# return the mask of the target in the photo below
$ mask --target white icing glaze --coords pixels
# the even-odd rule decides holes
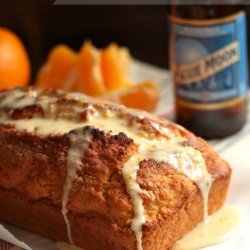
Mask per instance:
[[[144,214],[144,210],[143,201],[140,196],[141,190],[140,186],[139,185],[136,180],[137,174],[138,169],[139,171],[139,163],[138,154],[134,155],[136,156],[133,156],[124,164],[122,172],[124,180],[125,180],[128,193],[129,193],[133,200],[134,212],[134,217],[131,222],[131,228],[135,233],[135,234],[137,241],[137,249],[140,250],[142,249],[142,231],[141,227],[146,221]]]
[[[1,120],[0,118],[0,122],[3,124],[8,124],[12,125],[18,130],[24,130],[28,132],[34,132],[39,135],[58,134],[63,134],[67,133],[72,130],[79,128],[83,126],[83,123],[78,122],[74,122],[62,119],[60,119],[54,120],[50,119],[32,118],[34,119],[29,119],[9,120]]]
[[[0,108],[13,108],[13,109],[17,108],[21,108],[32,105],[34,104],[37,97],[37,92],[33,90],[30,90],[26,92],[21,89],[14,89],[16,90],[12,90],[11,94],[8,94],[0,103]]]
[[[35,133],[43,136],[50,134],[63,134],[76,129],[89,125],[107,131],[111,131],[113,135],[121,132],[125,133],[128,137],[133,139],[138,146],[137,153],[130,158],[123,166],[122,173],[126,185],[127,191],[133,200],[134,217],[131,221],[131,228],[136,236],[138,249],[142,249],[142,226],[146,220],[144,213],[143,201],[140,195],[142,191],[137,181],[137,173],[140,161],[144,159],[150,159],[154,160],[158,163],[165,162],[170,166],[188,177],[199,187],[203,200],[204,220],[207,216],[207,200],[210,187],[213,180],[208,172],[203,158],[201,152],[193,148],[185,145],[186,138],[184,138],[179,135],[175,135],[165,128],[156,123],[151,122],[151,126],[165,136],[155,135],[153,138],[145,131],[141,127],[140,123],[129,124],[129,120],[125,118],[119,118],[115,112],[100,113],[96,109],[86,120],[81,122],[60,119],[42,118],[11,120],[5,117],[0,120],[1,124],[12,124],[17,129]],[[74,179],[82,157],[82,153],[88,139],[79,134],[72,142],[72,146],[69,151],[67,169],[68,173],[64,187],[63,206],[62,210],[68,230],[69,240],[72,241],[70,226],[67,216],[67,208],[68,196]],[[16,108],[21,107],[25,104],[27,105],[43,102],[43,107],[46,110],[49,100],[45,98],[44,100],[40,99],[33,100],[32,96],[26,95],[21,103],[16,103]],[[84,95],[72,93],[65,96],[70,99],[80,100],[82,102],[90,101],[92,103],[93,99],[85,97]],[[1,101],[1,107],[12,106],[16,99],[8,96]],[[145,116],[150,116],[144,113],[137,115],[137,111],[133,111],[134,115],[141,119]],[[86,107],[77,106],[77,113],[86,109]],[[19,90],[15,95],[20,96]],[[91,105],[87,109],[94,109]]]
[[[194,229],[181,239],[174,244],[172,250],[190,250],[199,249],[221,243],[230,238],[235,232],[240,221],[240,212],[234,206],[225,205],[218,211],[214,214],[208,217],[206,221],[204,221],[197,225]]]
[[[5,96],[0,102],[0,108],[15,109],[21,109],[29,106],[36,105],[40,105],[45,111],[45,112],[54,108],[53,106],[57,100],[57,98],[52,96],[43,95],[39,95],[37,91],[33,89],[29,89],[26,91],[22,89],[17,88],[12,90],[10,90],[6,92],[11,92]],[[2,96],[4,92],[0,94],[0,98]]]
[[[67,215],[68,211],[67,206],[69,198],[70,191],[72,187],[74,179],[75,179],[77,171],[79,168],[81,164],[81,159],[85,156],[83,155],[84,149],[88,144],[91,139],[91,135],[82,129],[78,129],[68,134],[71,142],[71,146],[68,152],[67,159],[67,173],[66,178],[63,189],[62,200],[62,213],[66,224],[68,237],[70,244],[74,244],[71,231],[71,226]]]

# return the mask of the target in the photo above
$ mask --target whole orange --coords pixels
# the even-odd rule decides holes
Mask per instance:
[[[0,27],[0,89],[4,89],[9,88],[20,86],[24,86],[28,84],[30,79],[30,62],[25,48],[19,37],[9,30],[4,28]]]

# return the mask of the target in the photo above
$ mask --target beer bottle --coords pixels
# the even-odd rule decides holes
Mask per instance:
[[[210,0],[208,5],[184,5],[178,4],[169,6],[171,10],[170,19],[170,64],[174,76],[176,101],[176,112],[177,122],[189,129],[198,135],[205,138],[213,138],[224,137],[234,133],[241,129],[246,120],[247,108],[248,74],[246,36],[246,17],[245,13],[242,9],[243,5],[217,5],[224,0]]]

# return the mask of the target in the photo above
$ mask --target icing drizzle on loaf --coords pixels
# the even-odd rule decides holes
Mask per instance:
[[[131,220],[131,229],[135,234],[137,242],[137,249],[142,250],[142,226],[146,221],[144,210],[143,200],[141,197],[142,190],[137,180],[137,175],[140,168],[140,162],[143,160],[153,160],[159,163],[165,162],[171,167],[186,176],[196,184],[200,190],[203,202],[203,218],[206,219],[207,215],[207,203],[209,191],[213,180],[207,170],[206,165],[201,152],[186,144],[186,138],[179,133],[174,133],[166,127],[156,122],[154,117],[146,113],[126,109],[122,106],[116,106],[93,99],[80,94],[59,92],[55,92],[30,89],[26,90],[22,89],[14,89],[0,94],[0,108],[9,111],[0,113],[0,124],[12,125],[18,130],[33,132],[40,135],[45,136],[49,134],[63,134],[67,133],[71,142],[71,146],[68,152],[67,163],[67,175],[63,189],[62,206],[62,213],[66,223],[69,241],[73,244],[73,238],[71,232],[71,228],[68,217],[68,211],[67,206],[71,189],[77,174],[77,169],[81,166],[81,162],[84,157],[84,149],[88,147],[88,143],[91,139],[91,134],[87,133],[83,128],[89,126],[114,134],[122,132],[132,139],[138,147],[137,151],[124,165],[122,169],[122,175],[125,182],[127,191],[133,201],[134,216]],[[15,110],[24,109],[31,106],[40,106],[44,112],[35,114],[31,117],[27,118],[22,116],[17,119],[13,119],[12,115]],[[147,121],[147,129],[142,124]],[[180,131],[185,129],[179,127]]]
[[[84,150],[87,146],[91,139],[91,135],[88,130],[84,130],[81,128],[73,130],[69,133],[70,143],[71,141],[71,146],[68,152],[67,161],[67,174],[65,182],[63,189],[62,202],[62,213],[66,224],[68,237],[70,243],[74,245],[74,242],[72,236],[71,228],[69,220],[67,215],[68,213],[67,205],[69,200],[69,196],[77,171],[81,165],[81,161],[84,155],[83,154]]]

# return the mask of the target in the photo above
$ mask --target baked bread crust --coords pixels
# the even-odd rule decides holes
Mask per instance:
[[[68,241],[67,232],[64,219],[61,213],[63,188],[67,172],[67,154],[71,144],[68,134],[53,134],[42,136],[32,132],[18,131],[14,126],[1,124],[0,132],[0,219],[40,234],[57,240]],[[84,150],[84,154],[70,193],[68,205],[68,218],[71,225],[73,239],[75,244],[87,250],[104,249],[137,249],[136,237],[130,227],[131,221],[134,216],[133,201],[126,189],[126,184],[122,176],[122,166],[136,151],[138,147],[133,140],[123,133],[114,134],[89,126],[82,128],[93,136],[89,144]],[[188,178],[174,169],[166,163],[158,163],[153,160],[144,159],[140,163],[140,167],[137,173],[137,181],[142,191],[141,195],[143,202],[146,222],[142,227],[142,243],[143,249],[157,249],[161,250],[170,248],[176,241],[193,228],[202,220],[202,200],[199,188]],[[139,121],[148,131],[158,132],[150,124],[151,120],[174,133],[186,138],[186,144],[202,152],[208,171],[214,180],[209,194],[208,205],[209,215],[221,207],[225,199],[231,175],[231,169],[206,142],[172,122],[149,115]],[[9,110],[5,108],[0,110],[0,114],[9,114],[13,119],[17,119],[38,116],[44,117],[44,112],[41,106],[32,105],[26,108],[20,108]],[[106,103],[97,103],[111,110],[119,110],[120,115],[131,119],[138,119],[135,113],[122,107]],[[69,103],[75,103],[75,101],[62,99],[56,104],[60,107],[70,107]],[[58,99],[62,92],[47,92]],[[76,114],[77,119],[85,119],[84,114]]]

